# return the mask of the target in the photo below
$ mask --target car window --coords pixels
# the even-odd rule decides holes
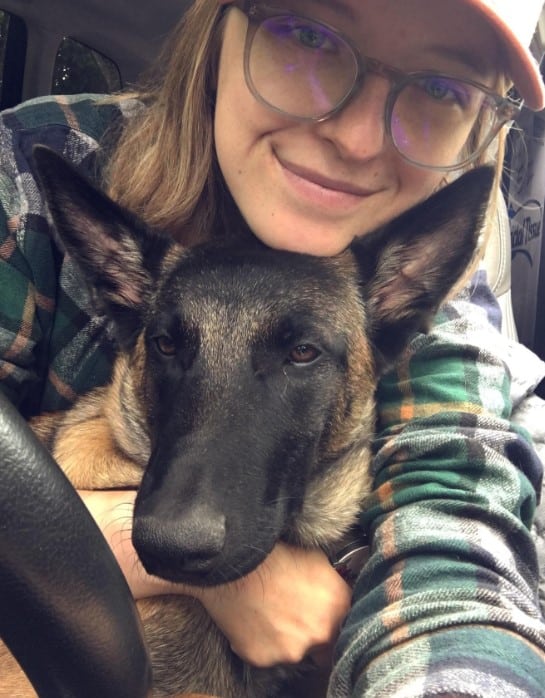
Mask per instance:
[[[108,93],[120,90],[123,85],[119,69],[113,60],[91,47],[70,37],[64,37],[59,44],[52,72],[50,90],[51,94],[73,94],[85,92]],[[26,25],[17,15],[0,9],[0,109],[13,106],[21,101],[22,93],[27,37]]]
[[[0,10],[0,63],[3,67],[4,63],[7,39],[7,35],[9,30],[9,21],[10,17],[9,13]]]
[[[71,38],[67,37],[63,39],[59,47],[55,62],[51,90],[52,94],[75,94],[84,92],[109,93],[119,90],[122,86],[121,76],[118,68],[112,60],[90,47]]]
[[[21,100],[27,37],[26,27],[22,19],[13,14],[0,10],[0,108],[12,107]]]

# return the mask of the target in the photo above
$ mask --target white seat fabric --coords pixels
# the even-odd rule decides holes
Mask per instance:
[[[502,333],[513,339],[517,339],[517,331],[513,311],[511,296],[511,238],[509,218],[504,197],[500,191],[497,198],[498,202],[496,208],[496,223],[493,227],[481,266],[486,270],[489,284],[499,303],[502,313]]]

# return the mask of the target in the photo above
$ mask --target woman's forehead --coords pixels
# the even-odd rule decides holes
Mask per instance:
[[[500,51],[496,35],[481,14],[460,0],[355,0],[264,0],[267,5],[324,21],[345,33],[362,53],[396,66],[405,71],[427,69],[449,70],[464,77],[485,81],[498,74],[500,66]]]

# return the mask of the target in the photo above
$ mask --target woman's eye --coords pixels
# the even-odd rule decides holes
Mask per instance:
[[[327,36],[322,32],[311,26],[304,27],[304,26],[295,30],[294,32],[300,43],[307,47],[312,49],[323,48],[327,40]]]
[[[316,360],[321,354],[320,350],[310,344],[300,344],[290,350],[288,357],[290,362],[294,364],[309,364]]]
[[[284,40],[286,49],[292,50],[299,48],[314,50],[318,50],[330,53],[336,52],[341,40],[333,32],[322,25],[300,17],[288,15],[289,16],[274,18],[266,23],[267,31],[278,40]]]
[[[437,101],[455,103],[461,106],[466,106],[470,99],[467,89],[465,89],[462,83],[456,80],[442,77],[429,78],[422,82],[422,87],[428,96]]]
[[[436,99],[443,99],[450,93],[447,87],[443,82],[434,81],[427,84],[427,90],[428,94]]]
[[[174,356],[176,353],[176,346],[172,338],[167,335],[162,335],[154,338],[155,343],[158,350],[162,355],[167,356]]]

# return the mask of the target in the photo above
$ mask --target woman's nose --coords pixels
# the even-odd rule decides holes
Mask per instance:
[[[368,75],[359,91],[338,113],[326,120],[315,125],[317,131],[320,135],[334,143],[344,157],[362,160],[368,160],[380,155],[389,144],[385,124],[385,114],[386,104],[391,84],[383,77],[372,75]]]

